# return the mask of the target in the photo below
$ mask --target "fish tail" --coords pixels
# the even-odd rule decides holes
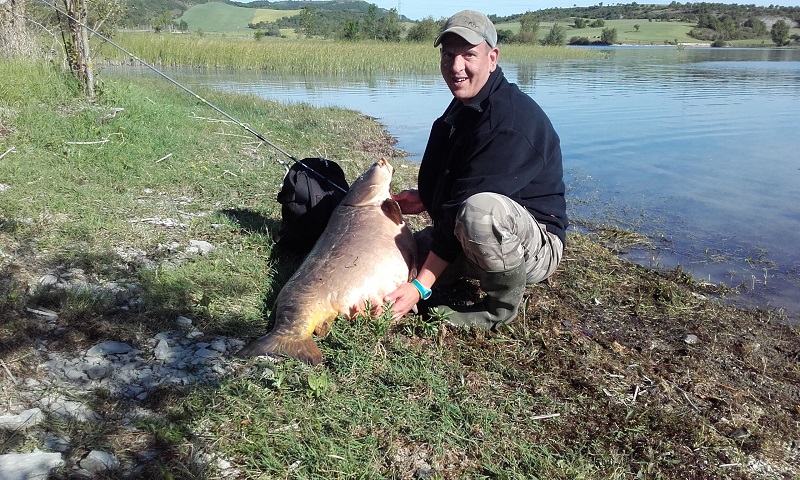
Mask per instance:
[[[236,353],[236,357],[245,358],[263,355],[283,355],[288,356],[312,365],[316,365],[320,363],[322,359],[322,352],[311,337],[301,338],[274,333],[270,333],[266,335],[253,340]]]

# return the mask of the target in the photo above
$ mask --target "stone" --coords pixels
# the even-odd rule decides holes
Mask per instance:
[[[113,454],[99,450],[92,450],[89,454],[78,462],[78,466],[86,470],[95,475],[101,474],[105,472],[115,470],[119,468],[119,461]]]
[[[700,343],[699,339],[696,335],[692,334],[688,334],[683,337],[684,344],[685,343],[689,345],[694,345]]]
[[[40,408],[32,408],[15,415],[8,414],[0,416],[0,428],[8,430],[17,430],[34,426],[44,420],[44,415]]]
[[[118,354],[128,353],[133,350],[133,347],[123,342],[111,341],[106,341],[94,346],[87,351],[87,356],[104,356]]]
[[[187,253],[192,253],[196,254],[205,255],[215,250],[214,245],[208,242],[200,240],[190,240],[189,243],[190,246],[186,249]]]
[[[63,460],[60,453],[49,453],[36,450],[30,453],[11,453],[0,456],[0,479],[7,480],[44,480],[50,477],[51,472],[64,464]]]
[[[193,323],[191,319],[187,317],[183,316],[179,316],[176,320],[176,322],[179,326],[183,328],[187,328],[191,327]]]

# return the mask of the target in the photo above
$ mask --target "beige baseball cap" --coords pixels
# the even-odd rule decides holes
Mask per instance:
[[[494,25],[491,21],[485,14],[471,10],[464,10],[455,14],[448,19],[434,43],[434,47],[439,46],[445,34],[450,33],[457,34],[472,45],[477,45],[485,41],[493,48],[497,45],[497,33]]]

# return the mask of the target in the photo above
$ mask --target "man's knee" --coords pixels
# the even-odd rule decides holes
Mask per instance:
[[[524,261],[520,240],[516,233],[520,207],[516,206],[513,201],[499,194],[484,192],[469,197],[461,206],[455,225],[455,234],[461,244],[465,254],[470,261],[483,270],[490,271],[504,271],[517,266]]]

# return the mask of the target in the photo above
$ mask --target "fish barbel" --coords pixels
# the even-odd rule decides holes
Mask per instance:
[[[262,355],[284,355],[315,365],[322,360],[322,352],[316,344],[312,334],[323,337],[329,332],[334,319],[340,314],[349,318],[364,310],[366,303],[376,306],[383,304],[383,297],[411,278],[415,264],[416,244],[412,233],[404,221],[399,205],[391,197],[389,189],[394,169],[383,157],[355,180],[347,194],[334,211],[323,234],[298,269],[281,290],[276,300],[274,327],[268,334],[253,340],[237,353],[240,358]]]

